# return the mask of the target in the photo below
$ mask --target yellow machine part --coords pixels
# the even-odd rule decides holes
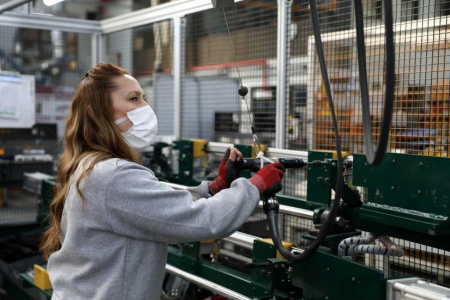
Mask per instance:
[[[293,246],[293,244],[285,241],[282,241],[282,245],[285,250],[290,251],[290,250]],[[273,244],[273,242],[271,238],[266,238],[264,239],[260,239],[263,241],[270,244]],[[277,251],[276,259],[283,259],[283,257],[279,251]]]
[[[209,141],[205,140],[195,139],[197,140],[193,140],[194,148],[193,153],[193,157],[195,158],[202,157],[206,157],[207,155],[206,150],[205,152],[207,142]]]
[[[48,271],[42,267],[38,265],[34,264],[34,284],[39,288],[42,290],[50,290],[52,289],[52,285],[50,281]]]
[[[255,148],[255,147],[256,146],[252,145],[251,157],[254,158],[256,157]],[[261,149],[260,149],[263,153],[264,152],[267,150],[267,146],[263,145],[261,145]],[[259,146],[258,149],[259,150]]]
[[[337,160],[337,153],[336,151],[318,150],[313,150],[316,152],[325,152],[330,153],[331,151],[332,155],[332,159],[334,160]],[[342,155],[343,159],[344,159],[350,155],[352,155],[348,152],[346,152],[342,151]]]

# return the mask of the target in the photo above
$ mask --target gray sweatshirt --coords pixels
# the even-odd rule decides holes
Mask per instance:
[[[168,244],[204,240],[225,237],[237,230],[255,209],[259,200],[258,190],[246,179],[236,179],[230,187],[213,196],[209,195],[207,182],[187,191],[175,190],[158,181],[151,170],[137,164],[118,159],[110,159],[98,163],[80,186],[86,202],[83,205],[75,189],[75,183],[80,173],[80,169],[76,172],[65,203],[61,224],[60,238],[62,245],[61,249],[51,255],[48,264],[48,269],[54,290],[52,300],[112,300],[119,299],[124,300],[159,299],[162,286],[167,255]]]

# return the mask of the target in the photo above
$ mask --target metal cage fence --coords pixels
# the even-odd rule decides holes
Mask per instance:
[[[52,135],[54,140],[63,138],[66,118],[74,91],[81,79],[91,66],[91,34],[5,26],[0,26],[0,76],[12,74],[21,75],[33,75],[35,82],[32,88],[35,99],[34,105],[35,121],[37,127],[42,128],[46,127]],[[0,202],[0,225],[5,226],[35,223],[38,217],[40,201],[39,196],[35,193],[28,191],[24,187],[27,173],[41,172],[50,175],[54,175],[54,169],[53,162],[20,163],[11,158],[13,154],[36,141],[20,140],[16,137],[7,133],[8,129],[3,128],[5,134],[0,142],[0,146],[2,150],[0,162],[1,173],[0,178],[1,193]],[[2,104],[6,103],[15,99],[3,99]],[[10,95],[3,90],[2,96]],[[42,145],[47,145],[47,141],[41,141]],[[18,150],[11,150],[13,144]],[[59,149],[52,149],[56,154]]]

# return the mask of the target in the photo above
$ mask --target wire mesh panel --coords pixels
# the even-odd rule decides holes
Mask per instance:
[[[449,10],[447,1],[393,1],[395,58],[395,105],[388,151],[412,154],[439,156],[449,156],[448,141],[448,125],[450,93],[448,58],[449,54],[448,39]],[[316,54],[315,43],[311,31],[309,11],[306,4],[295,0],[291,8],[290,41],[290,64],[288,84],[290,91],[288,98],[286,133],[289,149],[301,149],[336,150],[330,112]],[[351,153],[364,153],[363,124],[355,24],[353,3],[348,1],[334,1],[329,3],[320,3],[318,9],[326,60],[343,149]],[[371,121],[375,146],[379,137],[386,92],[386,66],[384,1],[366,1],[362,2],[364,10],[366,63],[368,79]],[[386,277],[417,276],[437,284],[449,286],[449,252],[400,239],[393,240],[405,249],[405,255],[400,258],[377,256],[367,254],[359,258],[358,261],[383,270]],[[297,118],[299,131],[303,130],[300,114],[302,104],[306,111],[306,140],[302,141],[292,134],[292,120]],[[294,98],[292,88],[306,84],[306,104],[301,103],[303,95]]]
[[[210,10],[189,15],[186,21],[186,58],[182,107],[182,138],[202,138],[212,141],[251,144],[251,125],[245,102],[240,99],[237,90],[242,83],[249,88],[249,93],[246,97],[251,116],[261,141],[266,145],[273,146],[275,141],[276,71],[277,27],[277,1],[262,1],[256,2],[246,1],[225,9],[225,16],[223,10]],[[236,53],[234,57],[225,21],[226,16]]]
[[[173,58],[173,20],[168,20],[157,23],[142,26],[118,32],[111,33],[106,35],[107,50],[106,57],[108,61],[124,68],[138,80],[146,95],[147,101],[154,110],[158,118],[159,135],[173,135],[173,101],[174,97],[173,90],[174,85],[172,72]]]
[[[395,105],[389,150],[395,152],[439,156],[448,156],[448,101],[450,94],[448,62],[449,53],[447,32],[448,10],[444,3],[428,3],[428,1],[403,1],[393,3],[394,39],[396,56]],[[363,153],[363,121],[360,100],[358,66],[355,30],[351,29],[322,34],[332,90],[340,126],[340,133],[344,150],[353,153]],[[374,139],[378,139],[383,113],[385,94],[385,60],[384,15],[381,1],[364,1],[365,32],[370,105]],[[309,117],[312,121],[309,133],[310,139],[310,148],[331,150],[335,148],[330,115],[314,49],[314,39],[309,39],[310,52],[309,56],[312,62],[308,87],[308,109]],[[331,22],[321,14],[322,27],[326,27]],[[350,20],[350,15],[346,14],[337,16]]]
[[[51,158],[57,156],[62,148],[61,140],[64,134],[66,116],[75,90],[81,79],[91,66],[91,35],[45,30],[18,28],[0,26],[0,76],[15,75],[13,76],[33,75],[35,80],[34,87],[35,104],[30,104],[36,123],[33,128],[16,129],[2,128],[2,139],[0,143],[0,190],[0,225],[10,225],[36,222],[39,208],[39,189],[31,190],[26,188],[28,182],[37,176],[35,172],[54,175],[54,164]],[[2,96],[8,95],[8,87],[3,86]],[[2,104],[6,103],[8,99],[2,99]]]

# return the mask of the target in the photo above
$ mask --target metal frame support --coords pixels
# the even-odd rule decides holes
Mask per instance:
[[[178,138],[181,138],[181,126],[182,122],[181,117],[181,104],[183,92],[183,87],[182,76],[184,76],[185,70],[185,38],[186,18],[183,16],[174,16],[174,59],[173,66],[174,88],[174,101],[173,106],[174,110],[173,131],[173,135]]]
[[[85,33],[89,34],[102,33],[102,28],[99,21],[84,20],[69,18],[58,17],[54,16],[50,17],[44,15],[30,14],[25,14],[13,12],[7,12],[0,15],[0,26],[4,26],[22,28],[27,28],[43,30],[57,30],[65,32]]]
[[[103,61],[105,61],[106,55],[105,51],[106,47],[105,42],[105,36],[99,33],[94,33],[91,38],[92,40],[91,44],[92,66],[94,66]]]
[[[13,0],[1,5],[0,6],[0,14],[2,14],[2,13],[10,10],[33,1],[34,0]]]
[[[290,45],[288,28],[291,21],[291,10],[292,0],[278,0],[278,15],[277,38],[278,36],[277,45],[277,94],[276,117],[276,131],[275,148],[285,149],[286,145],[286,103],[288,100],[288,90],[287,83],[288,77],[287,75],[288,71],[289,53]]]

